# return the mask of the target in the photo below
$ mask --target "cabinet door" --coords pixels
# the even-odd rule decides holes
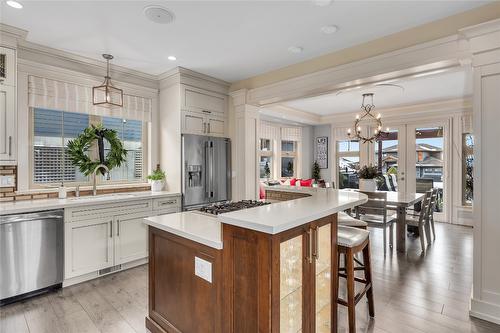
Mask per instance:
[[[16,81],[15,76],[16,78],[16,65],[15,50],[8,48],[0,47],[0,85],[15,86]]]
[[[182,85],[182,108],[195,111],[209,111],[224,114],[226,109],[227,102],[227,98],[225,95],[219,94],[190,86]]]
[[[332,276],[337,273],[332,271],[332,257],[331,224],[320,226],[314,231],[316,239],[314,252],[315,256],[315,308],[315,332],[331,332],[332,320],[331,312],[332,298]]]
[[[121,264],[135,260],[146,258],[148,255],[148,232],[147,225],[143,223],[143,217],[128,217],[124,216],[115,218],[116,231],[115,244],[115,265]]]
[[[186,111],[182,111],[182,133],[193,134],[203,135],[206,133],[206,129],[205,116],[201,113]]]
[[[225,135],[225,122],[223,117],[218,117],[210,115],[208,116],[207,117],[207,134],[213,136],[221,136],[221,137]]]
[[[104,219],[100,220],[96,219],[97,220],[68,223],[65,224],[65,279],[85,274],[109,267],[113,266],[114,257],[113,254],[113,219]]]
[[[309,332],[308,323],[308,314],[310,306],[309,295],[310,291],[304,277],[309,275],[311,263],[310,258],[310,251],[311,247],[309,241],[309,231],[299,230],[300,232],[287,236],[288,239],[280,243],[280,322],[279,331],[283,333],[290,332]]]
[[[16,159],[15,149],[16,139],[16,123],[15,100],[15,88],[12,86],[0,85],[0,160],[5,161],[12,161]]]

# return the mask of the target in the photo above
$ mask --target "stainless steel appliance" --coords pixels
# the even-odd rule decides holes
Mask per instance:
[[[231,198],[231,189],[230,160],[231,144],[230,139],[186,134],[182,136],[182,178],[183,210],[190,210],[195,209],[205,205],[216,202],[226,201]]]
[[[243,201],[231,202],[227,202],[217,203],[205,206],[200,208],[199,211],[203,213],[214,215],[218,215],[224,213],[245,209],[262,206],[270,204],[270,202],[259,201],[255,200],[241,200]]]
[[[64,218],[63,209],[15,215],[0,215],[0,305],[1,305],[55,288],[61,287],[63,279],[63,242]]]

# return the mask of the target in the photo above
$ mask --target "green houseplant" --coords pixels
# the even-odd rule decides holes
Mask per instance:
[[[151,188],[152,192],[158,192],[162,191],[165,182],[166,176],[165,172],[160,168],[159,164],[158,163],[156,170],[155,170],[149,175],[147,177],[148,180],[151,180]]]
[[[271,171],[269,166],[269,162],[266,162],[264,168],[264,172],[267,179],[269,179],[271,175]]]
[[[314,161],[313,165],[312,166],[312,177],[316,182],[321,178],[320,173],[320,169],[319,165],[317,161]]]
[[[377,167],[371,165],[367,166],[365,165],[358,170],[359,184],[359,189],[363,191],[376,191],[377,189],[377,184],[376,179],[379,175],[379,171]]]

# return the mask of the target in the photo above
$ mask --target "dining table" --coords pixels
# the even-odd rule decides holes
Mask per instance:
[[[406,220],[407,208],[408,208],[420,202],[424,199],[425,193],[403,192],[387,191],[383,191],[387,193],[387,206],[395,209],[397,213],[396,232],[396,248],[398,252],[406,253]]]
[[[375,192],[383,192],[387,193],[387,207],[396,211],[397,214],[396,219],[396,248],[397,252],[406,253],[406,219],[407,209],[412,206],[420,202],[424,199],[425,193],[408,192],[386,191],[377,191]],[[349,189],[353,190],[357,191],[357,189]]]

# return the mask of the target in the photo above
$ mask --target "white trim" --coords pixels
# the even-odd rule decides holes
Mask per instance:
[[[476,299],[472,298],[471,300],[469,314],[474,317],[491,322],[495,323],[500,325],[500,306],[495,304]]]

